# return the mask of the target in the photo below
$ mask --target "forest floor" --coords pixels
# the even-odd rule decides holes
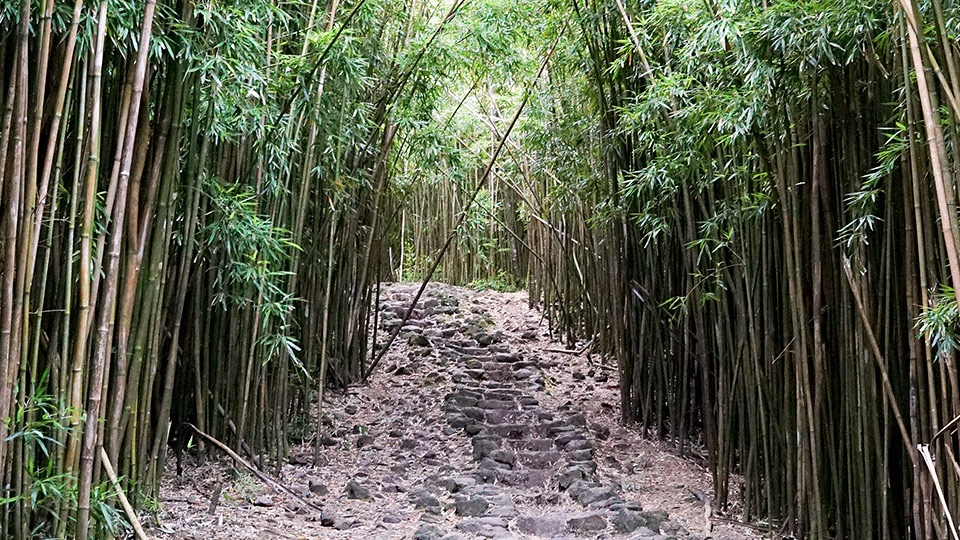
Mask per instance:
[[[225,456],[207,458],[202,464],[186,453],[182,476],[171,459],[162,485],[158,521],[149,520],[149,533],[158,539],[410,539],[427,540],[481,538],[710,538],[740,540],[763,538],[757,529],[739,523],[735,499],[724,516],[710,511],[711,481],[702,459],[682,459],[665,443],[648,441],[638,429],[620,424],[616,367],[584,354],[572,353],[551,338],[539,312],[528,307],[526,293],[503,293],[432,284],[369,384],[328,396],[322,409],[328,432],[322,437],[321,462],[314,467],[312,441],[295,446],[277,479],[311,504],[323,509],[322,513],[290,494],[272,490]],[[381,295],[379,342],[398,324],[418,285],[414,284],[386,285]]]

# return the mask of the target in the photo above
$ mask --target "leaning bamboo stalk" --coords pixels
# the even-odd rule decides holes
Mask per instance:
[[[140,521],[133,507],[130,503],[120,484],[120,482],[107,454],[105,449],[101,447],[100,450],[102,463],[109,479],[113,484],[115,492],[136,535],[139,540],[146,540],[149,538],[146,534]]]
[[[892,387],[885,361],[863,303],[862,293],[853,276],[849,259],[843,259],[843,270],[856,303],[856,307],[861,319],[868,339],[868,343],[876,364],[877,368],[880,373],[884,391],[897,423],[903,443],[907,449],[908,456],[914,464],[918,459],[913,451],[914,446],[896,400],[896,395]]]
[[[911,0],[899,0],[908,21],[913,21],[907,25],[910,49],[927,138],[931,170],[935,184],[942,231],[956,301],[960,305],[960,230],[956,214],[955,186],[946,161],[945,143],[936,108],[933,104],[933,90],[929,85],[927,79],[927,67],[921,51],[916,18],[916,10]]]
[[[956,540],[960,540],[960,536],[954,523],[952,515],[937,474],[936,469],[929,451],[929,446],[920,444],[917,448],[930,474],[940,502],[943,508],[951,536]]]
[[[369,377],[382,360],[399,334],[402,326],[410,318],[419,300],[451,244],[456,237],[461,226],[467,218],[469,212],[492,170],[496,162],[531,95],[533,89],[540,78],[553,55],[559,42],[559,36],[546,54],[533,81],[525,92],[520,104],[488,162],[470,197],[464,206],[455,224],[451,229],[444,242],[434,256],[433,261],[425,274],[424,279],[399,324],[391,332],[385,344],[362,375],[364,379]]]

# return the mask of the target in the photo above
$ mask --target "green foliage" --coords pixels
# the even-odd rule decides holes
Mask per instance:
[[[918,333],[918,339],[929,338],[931,343],[935,348],[938,355],[951,354],[958,350],[958,344],[960,344],[960,334],[956,331],[960,325],[960,318],[953,288],[947,285],[941,285],[940,289],[933,298],[933,305],[925,308],[915,324],[915,328]]]
[[[228,306],[257,308],[263,321],[263,328],[270,330],[261,337],[261,344],[266,347],[265,361],[282,354],[291,358],[296,366],[303,368],[298,359],[299,346],[291,333],[294,296],[286,287],[290,273],[286,268],[292,250],[300,250],[292,240],[289,231],[257,213],[257,196],[250,189],[236,184],[225,184],[212,178],[205,183],[204,188],[212,206],[210,219],[206,229],[205,245],[209,255],[217,260],[215,285],[217,290],[214,299],[226,310]]]
[[[119,508],[119,503],[116,499],[115,485],[109,481],[101,483],[94,487],[91,493],[91,518],[94,525],[94,529],[91,534],[92,538],[109,538],[118,536],[132,529],[124,514]]]
[[[496,275],[491,277],[479,278],[469,283],[469,287],[479,290],[492,290],[500,292],[512,292],[520,290],[523,285],[516,277],[510,275],[504,271],[502,271]]]
[[[860,189],[847,194],[845,200],[851,216],[850,220],[839,232],[839,241],[848,250],[857,245],[869,244],[868,237],[881,219],[877,216],[877,203],[884,194],[883,181],[889,178],[899,164],[901,158],[909,148],[908,131],[902,123],[898,122],[896,129],[890,130],[883,147],[876,154],[878,163],[864,178]]]
[[[35,391],[17,406],[15,415],[5,420],[10,430],[6,442],[21,441],[28,448],[39,450],[31,453],[26,461],[20,464],[29,480],[29,490],[0,499],[0,507],[27,502],[35,516],[35,534],[46,534],[58,520],[57,509],[60,504],[73,504],[77,500],[76,475],[60,472],[55,457],[56,449],[61,446],[60,437],[71,436],[75,430],[71,427],[70,420],[72,413],[64,404],[62,398],[45,393],[47,377],[45,372],[37,385]]]

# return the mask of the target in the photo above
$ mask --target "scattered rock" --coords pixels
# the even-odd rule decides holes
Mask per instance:
[[[605,486],[599,486],[586,489],[576,494],[575,497],[578,502],[584,506],[596,503],[600,501],[605,501],[617,496],[612,488]]]
[[[256,498],[253,502],[254,506],[265,507],[271,507],[275,506],[275,503],[271,497],[267,496],[261,496]]]
[[[482,515],[490,506],[489,502],[481,497],[472,497],[470,498],[464,498],[457,500],[455,504],[456,514],[461,516],[472,517]]]
[[[502,518],[498,517],[482,517],[478,518],[468,519],[461,522],[456,526],[458,529],[467,533],[487,536],[490,532],[501,532],[506,533],[508,522]]]
[[[337,446],[339,443],[333,438],[328,435],[322,435],[320,439],[320,443],[322,446],[329,447]]]
[[[421,509],[434,506],[439,507],[441,502],[433,495],[425,491],[415,493],[410,499],[416,508]]]
[[[577,465],[568,468],[561,473],[559,480],[559,485],[560,489],[565,490],[578,481],[582,481],[589,476],[582,466]]]
[[[356,443],[356,448],[361,449],[372,444],[375,440],[373,436],[366,434],[359,436]]]
[[[345,493],[349,499],[353,499],[368,500],[372,498],[369,490],[354,480],[350,480],[345,487]]]
[[[647,524],[647,522],[640,512],[624,509],[620,509],[612,520],[612,524],[617,531],[621,533],[630,533]]]
[[[528,535],[547,537],[553,537],[564,532],[566,525],[562,519],[554,517],[526,516],[519,518],[516,522],[516,527],[519,532]]]
[[[646,521],[647,526],[654,530],[661,530],[661,524],[669,519],[669,516],[667,512],[660,510],[654,510],[652,511],[644,511],[639,513]]]
[[[512,468],[516,462],[516,454],[508,450],[498,449],[490,452],[488,456],[495,461],[508,466]]]
[[[445,532],[437,525],[429,523],[424,523],[413,533],[413,540],[438,540],[444,536]]]
[[[473,456],[474,460],[478,461],[488,456],[492,452],[500,448],[500,441],[499,437],[474,437],[472,441],[473,449]]]
[[[592,532],[604,530],[607,526],[607,521],[602,515],[594,513],[580,517],[572,518],[567,521],[567,525],[570,530],[576,532]]]

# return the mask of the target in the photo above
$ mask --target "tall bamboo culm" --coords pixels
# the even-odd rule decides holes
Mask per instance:
[[[553,66],[558,88],[543,107],[541,122],[552,129],[551,145],[531,140],[535,197],[549,199],[557,210],[530,224],[532,293],[573,336],[588,339],[620,369],[622,418],[675,445],[680,453],[702,458],[713,475],[717,511],[736,511],[738,519],[765,521],[774,533],[813,538],[953,538],[946,512],[960,514],[956,429],[946,429],[960,413],[957,361],[958,228],[956,195],[958,171],[958,50],[950,25],[957,7],[940,2],[840,3],[828,7],[806,3],[570,1],[571,23],[579,28],[584,65],[571,61]],[[577,145],[590,147],[576,167],[563,164]],[[935,456],[935,478],[925,465],[919,445]],[[934,480],[943,487],[948,507],[941,506]]]
[[[362,0],[283,4],[258,0],[206,3],[180,1],[98,2],[0,2],[0,276],[0,442],[0,537],[105,537],[117,517],[101,458],[107,455],[135,504],[156,497],[168,446],[186,443],[189,422],[225,441],[263,467],[279,466],[289,444],[315,438],[318,433],[311,407],[324,383],[343,386],[358,380],[366,370],[372,286],[389,268],[387,243],[398,212],[390,175],[398,104],[417,96],[416,56],[429,52],[430,36],[443,30],[444,15],[417,2]]]

